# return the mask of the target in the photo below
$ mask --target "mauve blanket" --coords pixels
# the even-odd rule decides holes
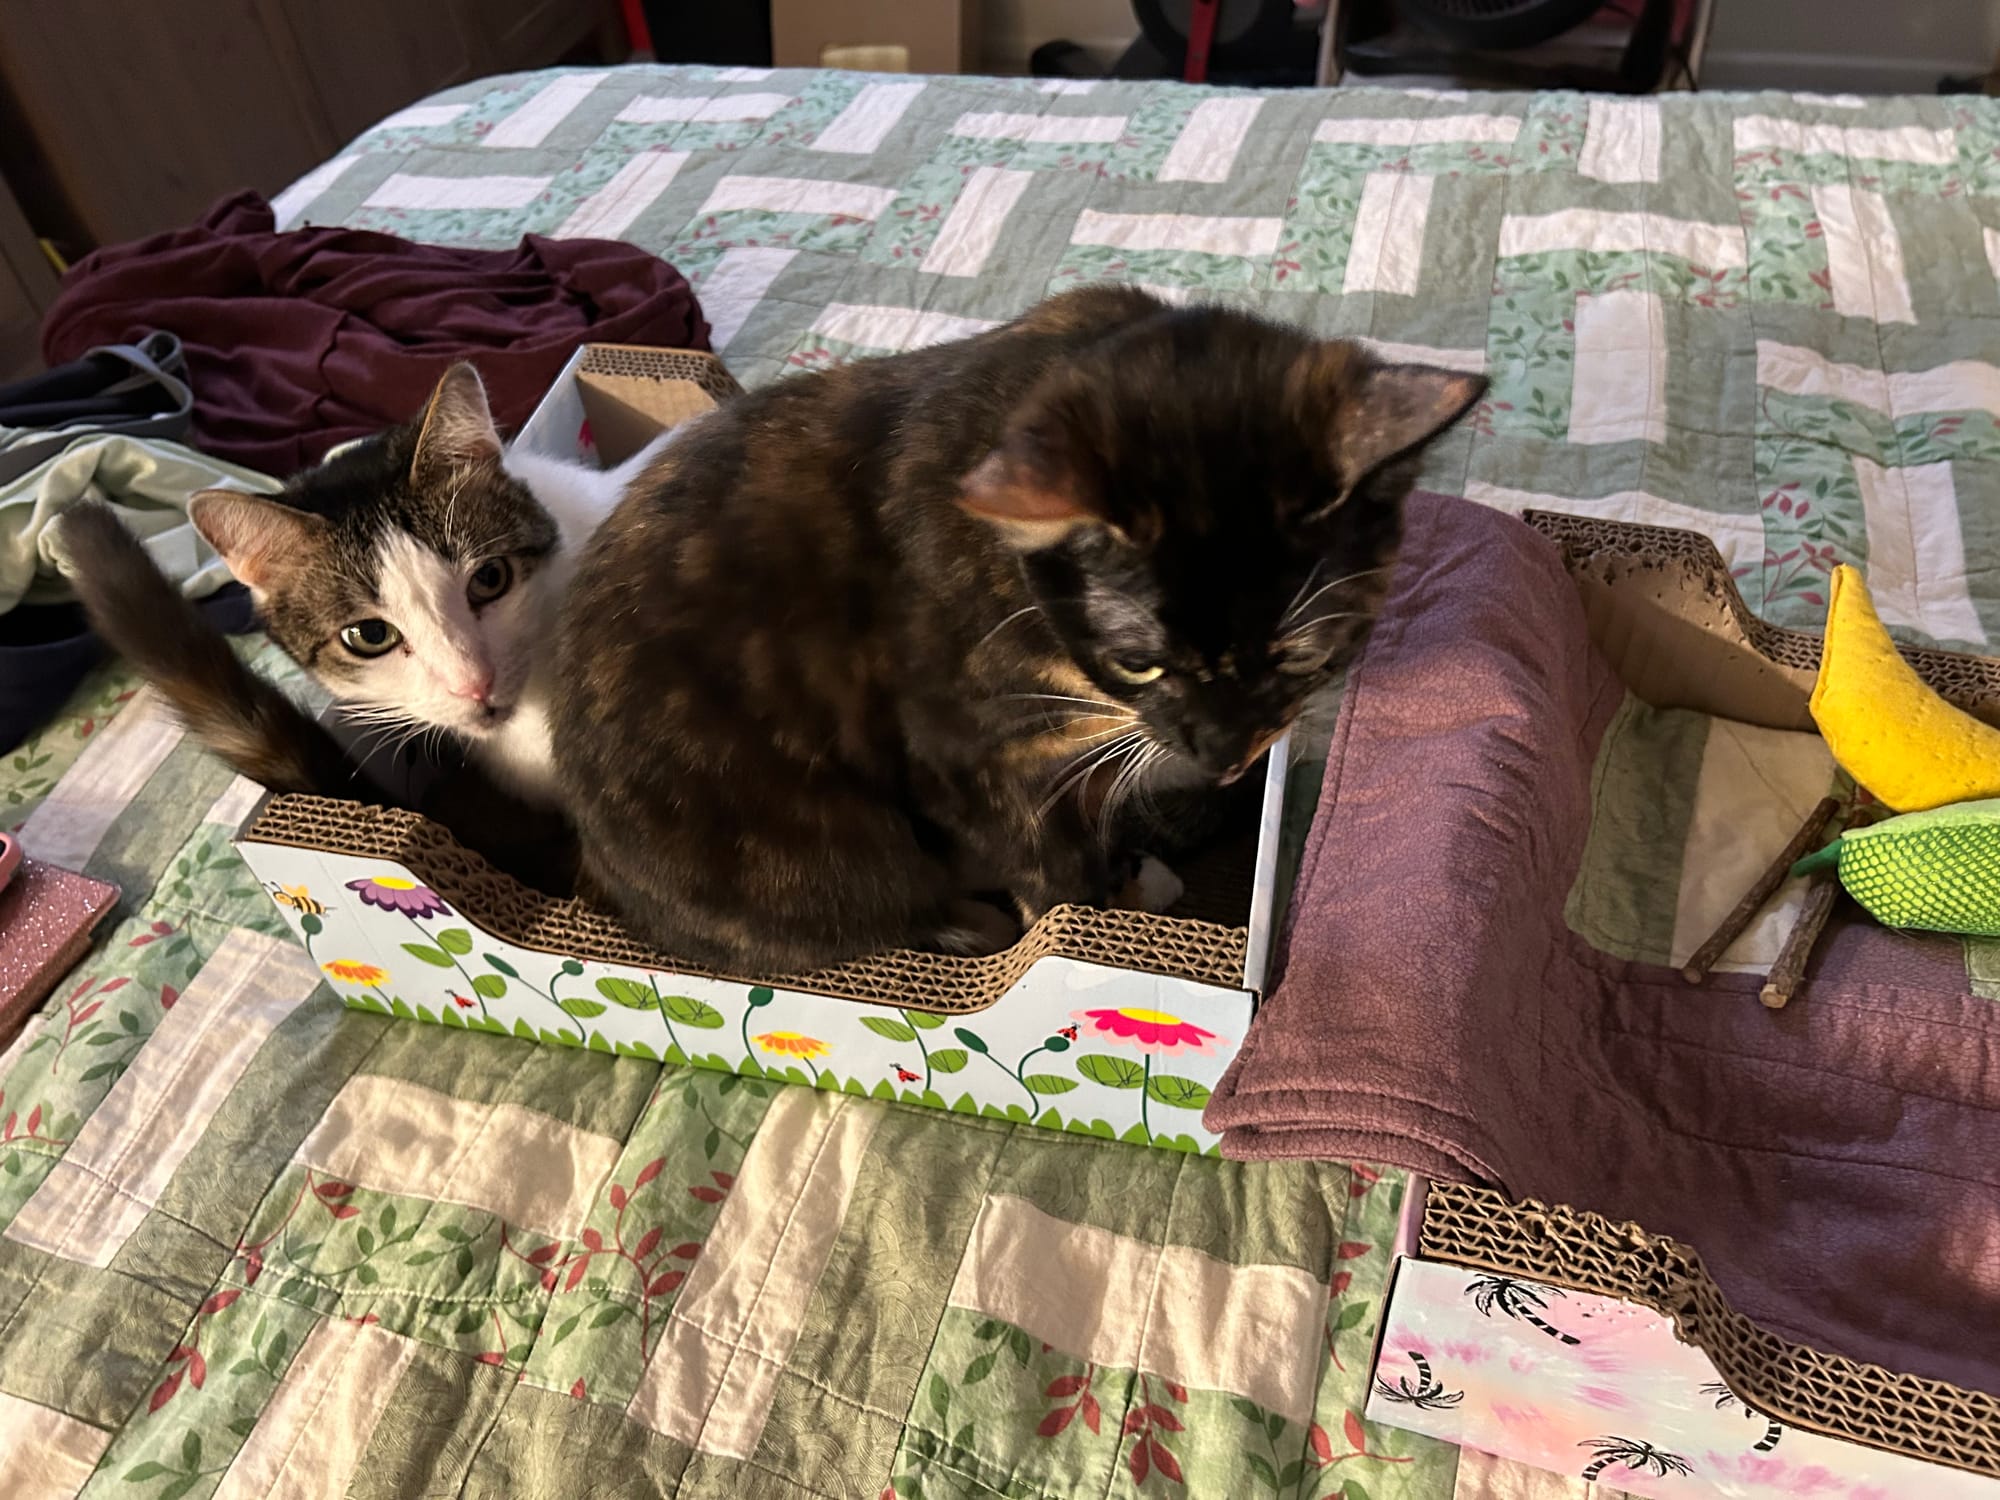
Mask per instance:
[[[709,332],[687,281],[668,264],[626,243],[525,236],[514,250],[491,251],[418,244],[389,235],[339,227],[276,231],[271,207],[248,192],[220,203],[197,226],[94,252],[71,269],[43,325],[44,356],[52,366],[159,328],[181,336],[195,396],[193,445],[216,455],[280,477],[314,464],[335,444],[408,420],[422,410],[437,379],[454,360],[471,359],[482,374],[497,421],[508,427],[524,421],[581,341],[707,350]]]
[[[1593,761],[1623,689],[1588,639],[1578,594],[1552,545],[1518,521],[1462,501],[1419,494],[1410,501],[1408,542],[1375,636],[1350,678],[1279,957],[1277,981],[1206,1113],[1228,1156],[1369,1159],[1630,1219],[1694,1245],[1738,1308],[1776,1333],[1865,1360],[2000,1393],[2000,1007],[1971,993],[1962,946],[1842,920],[1817,957],[1802,997],[1779,1013],[1758,1004],[1756,975],[1719,975],[1697,990],[1669,970],[1605,956],[1569,932],[1562,913],[1590,831]]]

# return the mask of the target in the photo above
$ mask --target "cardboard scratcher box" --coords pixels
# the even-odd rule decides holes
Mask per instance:
[[[1693,1249],[1630,1224],[1535,1202],[1517,1203],[1482,1188],[1412,1181],[1365,1412],[1370,1418],[1633,1494],[1763,1500],[1810,1495],[1877,1500],[1991,1500],[2000,1495],[2000,1401],[1990,1395],[1856,1361],[1782,1339],[1733,1310]],[[1484,1356],[1472,1366],[1446,1352],[1470,1348]]]
[[[1810,1495],[1897,1500],[2000,1500],[2000,1398],[1839,1356],[1783,1339],[1733,1310],[1693,1249],[1633,1225],[1560,1206],[1512,1202],[1497,1191],[1411,1179],[1365,1407],[1369,1418],[1634,1494],[1765,1500]],[[1657,707],[1686,708],[1773,729],[1810,730],[1807,702],[1819,660],[1819,636],[1769,626],[1748,612],[1713,544],[1694,533],[1531,513],[1527,521],[1559,544],[1583,594],[1593,637],[1635,696]],[[2000,723],[2000,661],[1908,648],[1903,654],[1944,696],[1989,722]]]
[[[1288,745],[1273,749],[1261,815],[1211,856],[1181,871],[1189,894],[1172,915],[1062,907],[1046,915],[1009,952],[977,959],[895,951],[809,975],[722,974],[693,968],[634,940],[611,917],[581,901],[544,895],[503,876],[417,813],[293,795],[268,799],[241,830],[237,845],[315,961],[350,1007],[409,1019],[695,1065],[1194,1152],[1215,1150],[1200,1113],[1249,1026],[1268,948]],[[698,416],[738,388],[710,356],[595,346],[584,348],[516,439],[544,453],[615,465],[665,428]]]

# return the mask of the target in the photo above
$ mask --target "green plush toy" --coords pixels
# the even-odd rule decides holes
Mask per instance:
[[[2000,799],[1985,799],[1902,815],[1848,832],[1793,866],[1792,874],[1800,875],[1836,867],[1841,884],[1870,915],[1885,926],[2000,938]]]

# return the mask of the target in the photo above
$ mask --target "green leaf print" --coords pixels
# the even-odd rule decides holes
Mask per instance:
[[[571,996],[560,999],[558,1004],[566,1013],[581,1019],[588,1019],[602,1014],[609,1008],[601,1002]]]
[[[962,1384],[969,1387],[984,1381],[991,1374],[996,1362],[996,1351],[989,1351],[973,1359],[967,1367]]]
[[[923,1030],[932,1030],[944,1026],[944,1018],[934,1013],[916,1010],[904,1010],[903,1015],[913,1027]]]
[[[644,1011],[658,1009],[662,1001],[651,986],[627,978],[606,977],[597,979],[595,989],[613,1004],[629,1010]]]
[[[662,997],[661,1004],[666,1015],[673,1021],[697,1029],[721,1029],[726,1023],[721,1011],[694,997],[672,995]]]
[[[1066,1093],[1080,1086],[1076,1079],[1054,1074],[1035,1074],[1026,1076],[1022,1081],[1029,1090],[1038,1095],[1053,1095]]]
[[[519,978],[518,971],[508,962],[494,954],[483,955],[488,965],[499,973],[509,978]]]
[[[300,929],[309,937],[318,936],[323,930],[324,925],[322,920],[314,914],[307,913],[300,916]]]
[[[1147,1089],[1148,1095],[1154,1100],[1168,1106],[1183,1109],[1202,1109],[1210,1099],[1210,1089],[1197,1081],[1172,1075],[1156,1075],[1150,1079]]]
[[[452,954],[463,956],[472,953],[473,941],[469,931],[463,928],[441,929],[436,935],[436,941],[439,947]]]
[[[950,1074],[965,1069],[969,1060],[969,1055],[964,1049],[939,1049],[929,1054],[929,1059],[932,1072],[936,1074]]]
[[[941,1375],[934,1373],[929,1386],[929,1397],[931,1405],[940,1422],[949,1422],[950,1387]]]
[[[860,1023],[870,1031],[892,1042],[906,1043],[916,1041],[916,1032],[914,1028],[899,1021],[879,1016],[863,1016]]]
[[[437,948],[415,943],[405,943],[400,945],[405,952],[431,966],[448,969],[454,967],[451,957]]]
[[[1076,1069],[1084,1078],[1110,1088],[1121,1089],[1139,1088],[1144,1081],[1145,1071],[1141,1064],[1108,1054],[1087,1054],[1076,1060]]]
[[[986,1042],[975,1033],[965,1028],[953,1028],[953,1035],[960,1043],[971,1051],[986,1055],[990,1050]]]
[[[506,981],[496,974],[482,974],[472,977],[472,988],[479,997],[490,1000],[504,997],[507,991]]]

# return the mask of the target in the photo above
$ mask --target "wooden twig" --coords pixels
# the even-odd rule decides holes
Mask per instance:
[[[1829,869],[1814,873],[1799,915],[1760,991],[1760,1000],[1765,1007],[1773,1010],[1782,1009],[1797,990],[1808,962],[1842,889],[1837,872]]]
[[[1682,970],[1685,981],[1699,985],[1733,942],[1739,937],[1780,886],[1795,863],[1819,847],[1824,830],[1843,804],[1837,797],[1822,798],[1796,832],[1713,933],[1694,953]]]

